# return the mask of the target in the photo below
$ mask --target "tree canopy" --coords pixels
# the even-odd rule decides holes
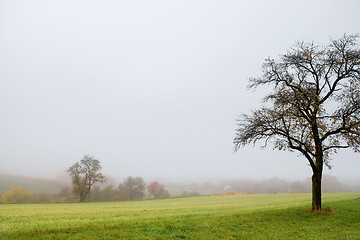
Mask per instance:
[[[147,189],[150,195],[154,198],[168,198],[169,196],[169,192],[165,189],[164,185],[159,184],[157,181],[153,181],[155,182],[151,182],[147,187]]]
[[[27,191],[26,188],[22,187],[15,187],[10,190],[4,193],[1,198],[1,202],[4,203],[29,203],[33,202],[33,198],[32,194]]]
[[[85,201],[87,198],[89,201],[90,197],[91,189],[95,183],[102,183],[106,181],[106,179],[100,172],[101,168],[100,161],[89,155],[85,155],[81,161],[76,163],[70,167],[67,171],[72,178],[73,190],[74,194],[78,197],[80,201]]]
[[[234,142],[236,151],[243,146],[263,140],[263,148],[271,142],[275,149],[300,152],[307,160],[313,171],[312,183],[313,197],[312,207],[316,210],[321,208],[321,178],[324,164],[330,168],[330,155],[340,149],[349,148],[359,152],[360,140],[360,52],[357,40],[359,35],[345,35],[339,39],[333,40],[326,46],[318,46],[313,43],[299,42],[278,60],[267,58],[263,65],[263,73],[262,77],[250,79],[249,89],[254,89],[264,85],[272,87],[273,91],[264,98],[265,105],[249,114],[243,114],[238,121],[238,125]]]
[[[145,194],[146,185],[144,181],[141,177],[133,177],[129,176],[122,184],[120,184],[118,188],[120,192],[125,193],[126,195],[127,200],[139,200],[143,198],[144,198]]]

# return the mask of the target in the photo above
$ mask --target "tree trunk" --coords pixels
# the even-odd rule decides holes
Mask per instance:
[[[91,200],[91,186],[89,186],[88,191],[88,202],[92,201]]]
[[[314,124],[312,128],[314,134],[315,154],[315,166],[313,166],[312,187],[312,211],[320,211],[321,209],[321,185],[323,167],[324,159],[323,149],[321,141],[319,135],[317,124]]]
[[[317,171],[313,173],[312,180],[312,211],[317,211],[321,210],[321,187],[322,173],[321,171]]]
[[[85,197],[81,192],[80,197],[80,202],[84,202],[85,198]]]

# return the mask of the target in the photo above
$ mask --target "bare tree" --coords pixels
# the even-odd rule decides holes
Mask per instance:
[[[129,176],[123,183],[118,186],[120,192],[126,192],[127,197],[126,198],[126,199],[133,200],[138,200],[144,198],[146,185],[142,178],[141,177],[137,177],[133,178],[134,177]]]
[[[330,169],[329,156],[340,149],[349,148],[359,152],[360,138],[360,52],[358,42],[358,35],[345,35],[337,40],[332,40],[328,46],[318,46],[313,43],[298,42],[287,54],[282,55],[280,60],[267,59],[263,65],[263,76],[259,78],[251,78],[249,87],[254,89],[262,85],[268,85],[273,87],[273,92],[265,97],[266,105],[248,115],[244,114],[238,121],[238,127],[234,141],[236,151],[242,146],[264,140],[262,147],[266,147],[269,142],[273,143],[275,149],[283,150],[298,151],[306,158],[312,170],[312,210],[321,210],[321,182],[324,163]]]
[[[94,184],[98,182],[102,183],[106,181],[106,178],[99,172],[102,168],[99,161],[93,157],[86,154],[81,161],[76,163],[70,167],[67,171],[72,179],[73,189],[73,193],[78,196],[80,201],[90,200],[91,189]]]

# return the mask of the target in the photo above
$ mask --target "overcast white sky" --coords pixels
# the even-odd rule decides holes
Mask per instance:
[[[275,151],[270,147],[266,150],[251,146],[241,149],[234,155],[232,142],[235,134],[237,116],[260,106],[266,89],[255,92],[245,90],[248,78],[261,75],[261,64],[268,56],[276,58],[299,40],[314,41],[319,44],[327,44],[330,36],[336,39],[345,33],[353,34],[360,33],[360,1],[356,0],[310,0],[208,0],[117,1],[97,0],[25,0],[0,0],[0,172],[40,176],[54,178],[57,173],[67,168],[87,154],[93,155],[101,161],[105,173],[117,178],[131,176],[177,179],[217,177],[244,178],[266,178],[275,176],[290,179],[302,179],[311,175],[311,170],[304,158],[295,153]],[[333,170],[324,172],[344,179],[359,179],[360,155],[346,150],[333,157]]]

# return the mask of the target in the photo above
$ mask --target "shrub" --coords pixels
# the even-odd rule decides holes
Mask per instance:
[[[28,203],[33,202],[33,198],[32,194],[27,191],[24,187],[16,187],[14,188],[13,188],[7,192],[4,193],[1,198],[1,202],[4,203]]]

